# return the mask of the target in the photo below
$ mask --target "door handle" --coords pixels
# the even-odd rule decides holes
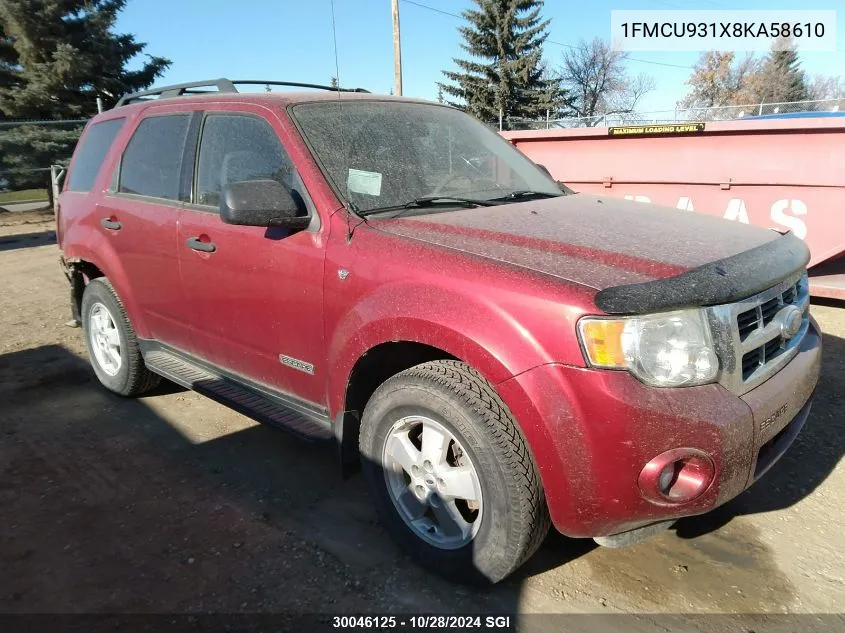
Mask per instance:
[[[198,237],[191,237],[186,240],[187,246],[193,250],[203,252],[212,253],[216,251],[216,246],[214,243],[201,241]]]
[[[99,221],[103,227],[107,229],[116,231],[121,229],[122,225],[119,221],[113,220],[110,218],[104,218]]]

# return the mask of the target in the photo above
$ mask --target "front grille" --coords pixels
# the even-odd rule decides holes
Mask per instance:
[[[768,341],[763,347],[763,364],[772,360],[784,349],[784,342],[779,338]]]
[[[791,285],[785,290],[761,304],[757,305],[738,314],[736,319],[736,323],[741,341],[746,340],[749,335],[756,330],[764,328],[770,324],[785,305],[796,305],[799,293],[800,281]]]
[[[751,331],[758,329],[760,321],[760,317],[758,313],[758,309],[756,307],[752,309],[744,312],[737,317],[737,323],[740,337],[743,341]]]
[[[798,294],[798,284],[789,287],[783,294],[783,302],[787,304],[794,304],[797,298]]]
[[[763,326],[767,325],[772,321],[782,305],[781,301],[781,297],[775,297],[765,303],[760,307]]]
[[[760,368],[776,358],[784,349],[784,345],[780,337],[769,341],[762,346],[744,354],[742,361],[742,370],[743,380],[747,380]]]
[[[756,349],[743,355],[742,366],[742,375],[744,380],[747,380],[759,367],[762,363],[762,355],[761,350]]]
[[[735,393],[744,393],[760,384],[776,372],[793,357],[809,323],[809,298],[807,277],[805,273],[793,277],[759,294],[732,304],[717,306],[709,309],[718,351],[722,359],[722,376],[720,381]],[[802,312],[803,316],[800,331],[789,339],[782,335],[782,320],[788,316],[787,306],[797,306]]]

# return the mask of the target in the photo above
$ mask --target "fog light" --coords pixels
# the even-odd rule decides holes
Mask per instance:
[[[692,501],[706,491],[713,480],[715,473],[713,462],[707,454],[697,449],[680,448],[665,452],[651,460],[641,471],[638,482],[643,495],[652,502],[663,504],[678,504]]]

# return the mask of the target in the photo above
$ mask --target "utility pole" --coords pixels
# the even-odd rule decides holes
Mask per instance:
[[[402,88],[402,73],[401,50],[400,25],[399,14],[399,0],[392,0],[393,35],[394,53],[394,60],[395,86],[394,93],[399,96],[403,95]]]

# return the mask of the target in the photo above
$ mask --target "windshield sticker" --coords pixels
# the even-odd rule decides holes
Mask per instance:
[[[350,192],[374,196],[380,196],[382,181],[382,174],[378,172],[373,172],[353,169],[349,168],[347,186]]]

